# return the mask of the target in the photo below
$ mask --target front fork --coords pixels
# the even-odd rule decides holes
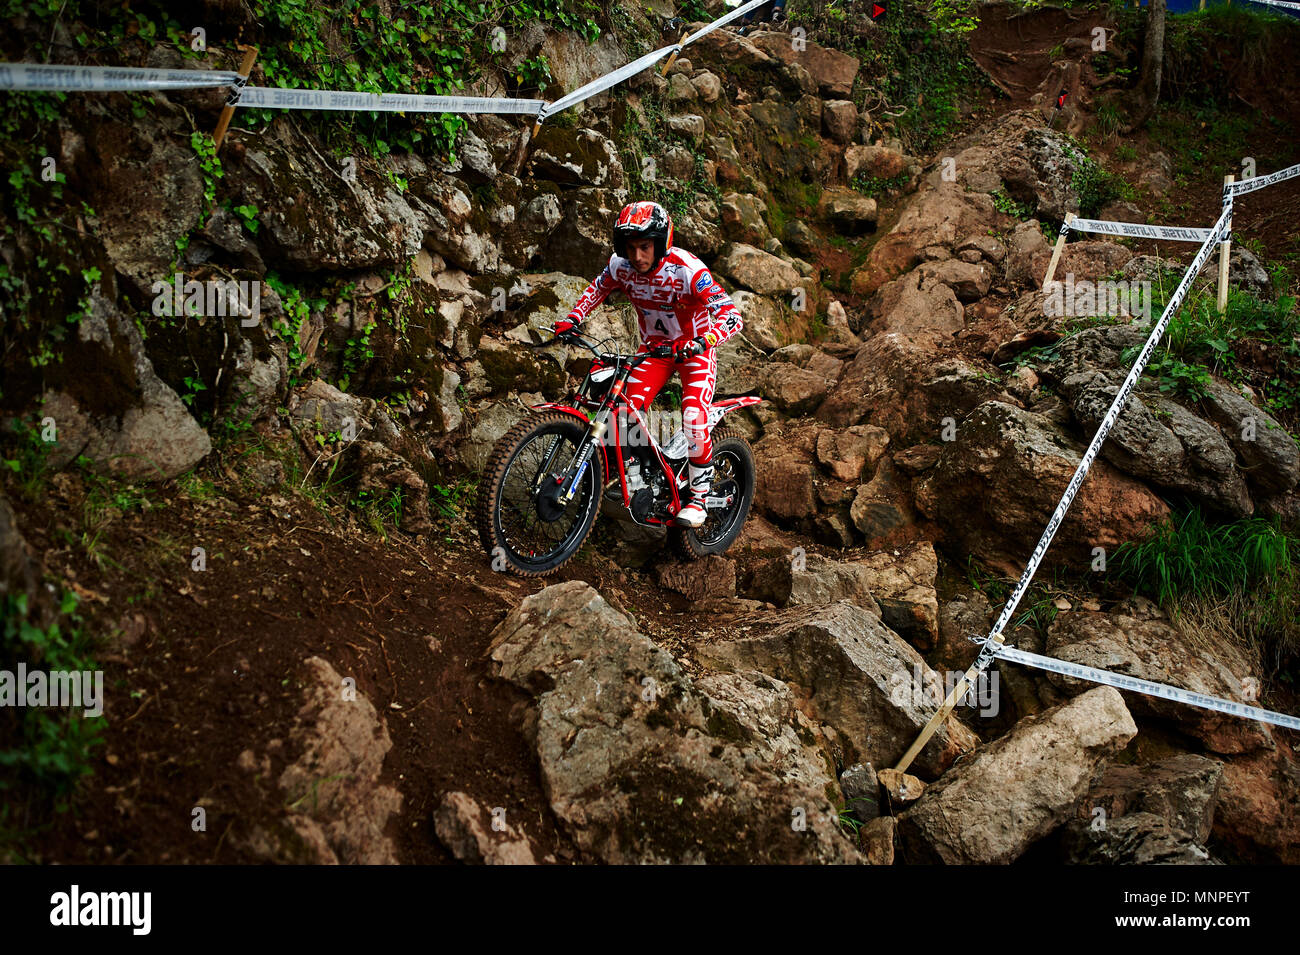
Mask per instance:
[[[574,454],[568,465],[558,479],[557,483],[564,485],[562,496],[565,502],[571,501],[575,495],[598,443],[606,433],[609,406],[602,406],[589,422],[588,433]],[[533,493],[540,491],[544,480],[553,474],[552,467],[561,443],[561,435],[556,435],[548,448],[545,459],[539,469],[533,483]]]

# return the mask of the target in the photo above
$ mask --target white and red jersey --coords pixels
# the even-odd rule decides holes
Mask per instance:
[[[622,291],[634,305],[638,315],[642,341],[659,344],[690,340],[712,330],[721,344],[742,328],[743,321],[739,310],[702,261],[692,253],[674,246],[669,249],[654,271],[645,275],[638,273],[626,258],[612,254],[607,266],[578,299],[569,316],[570,320],[580,323],[615,290]]]

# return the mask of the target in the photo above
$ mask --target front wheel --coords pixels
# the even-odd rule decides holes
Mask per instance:
[[[593,447],[589,462],[579,481],[572,500],[566,500],[557,477],[563,474],[588,435],[583,422],[565,413],[534,414],[515,425],[499,440],[487,462],[478,491],[476,520],[479,537],[496,570],[507,570],[525,577],[547,576],[569,561],[581,546],[594,523],[604,479],[604,467],[600,447]]]
[[[753,501],[756,483],[756,467],[752,449],[744,437],[732,429],[720,427],[712,433],[714,475],[710,496],[732,496],[732,502],[725,507],[708,509],[705,523],[696,530],[675,525],[670,532],[674,547],[682,557],[691,560],[725,552],[738,537]]]

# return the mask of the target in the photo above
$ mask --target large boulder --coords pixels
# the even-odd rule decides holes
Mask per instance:
[[[1294,489],[1300,481],[1300,446],[1276,419],[1239,393],[1217,381],[1212,381],[1206,388],[1206,397],[1201,404],[1211,420],[1220,426],[1224,435],[1240,459],[1246,481],[1266,494],[1286,493]]]
[[[1237,518],[1249,516],[1254,510],[1244,479],[1237,470],[1233,449],[1218,430],[1177,403],[1155,394],[1131,395],[1101,450],[1106,459],[1121,469],[1156,486],[1178,491]],[[1084,433],[1094,434],[1120,390],[1098,371],[1086,371],[1070,376],[1061,383],[1061,389]]]
[[[380,782],[386,756],[392,746],[387,727],[372,703],[353,687],[350,696],[342,677],[327,661],[315,656],[304,661],[308,677],[307,695],[290,731],[288,749],[298,755],[276,780],[290,811],[283,825],[268,829],[256,826],[247,841],[248,848],[268,861],[319,864],[393,865],[398,861],[394,844],[385,831],[392,816],[401,811],[402,795],[395,789]],[[269,775],[269,755],[249,751],[240,759],[240,768],[250,772],[261,765]]]
[[[258,207],[259,248],[268,265],[303,272],[352,269],[395,265],[416,254],[425,239],[426,225],[402,193],[378,175],[357,164],[354,179],[342,186],[339,171],[326,165],[290,123],[276,123],[246,147],[242,161],[230,158],[227,173],[240,202]],[[471,210],[468,198],[450,182],[424,193],[414,182],[411,191],[431,204],[425,207],[436,224],[450,230],[467,221]],[[348,223],[348,228],[321,228],[321,223]]]
[[[743,243],[733,243],[727,247],[715,266],[717,271],[744,287],[761,294],[788,296],[792,289],[801,285],[800,277],[794,266],[771,254]]]
[[[1122,750],[1138,731],[1117,690],[1099,686],[1068,703],[1019,722],[1010,733],[985,746],[926,790],[922,798],[900,816],[900,835],[909,861],[954,864],[1004,864],[1018,859],[1028,847],[1066,821],[1104,761]]]
[[[865,263],[852,277],[852,289],[857,295],[869,296],[887,282],[910,270],[921,261],[923,248],[934,247],[949,249],[971,235],[984,235],[998,220],[999,216],[989,196],[977,193],[967,193],[955,183],[941,182],[937,187],[924,189],[911,197],[894,227],[872,247]]]
[[[961,358],[940,353],[932,333],[916,330],[880,331],[872,335],[846,367],[837,385],[815,412],[818,419],[838,428],[865,423],[884,429],[895,444],[904,447],[915,443],[942,440],[948,417],[958,420],[983,402],[991,400],[1015,401],[997,383]],[[961,308],[947,287],[939,285],[935,296],[947,296],[954,308]],[[890,312],[901,319],[903,313]]]
[[[760,670],[788,684],[807,712],[835,729],[840,738],[853,747],[852,759],[879,765],[895,764],[928,721],[938,706],[923,695],[906,692],[918,673],[926,683],[935,678],[919,654],[870,611],[843,599],[830,605],[789,608],[765,618],[760,634],[701,648],[701,656],[714,663]],[[934,778],[946,770],[959,755],[974,748],[977,740],[971,731],[950,715],[918,755],[915,765],[918,775]]]
[[[845,187],[829,186],[824,189],[817,207],[818,215],[838,232],[844,234],[859,234],[874,228],[878,214],[876,199],[865,197],[856,191]]]
[[[493,632],[489,653],[498,675],[532,696],[528,738],[536,750],[543,786],[558,824],[587,858],[612,864],[648,863],[857,862],[861,857],[839,830],[828,792],[835,786],[816,747],[813,727],[800,717],[789,690],[776,680],[749,671],[694,680],[586,583],[572,581],[548,587],[524,600]]]
[[[65,343],[65,360],[50,375],[49,388],[44,394],[39,416],[54,419],[55,437],[48,461],[55,467],[64,467],[83,454],[99,469],[130,480],[164,480],[186,472],[211,451],[209,435],[200,427],[175,391],[157,376],[135,323],[122,314],[97,284],[89,295],[89,307],[76,326],[76,339]]]
[[[899,333],[909,335],[927,335],[946,339],[964,328],[965,312],[951,286],[932,273],[919,268],[883,286],[868,303],[868,310],[874,318],[870,327],[874,333]]]
[[[1255,671],[1243,654],[1227,641],[1219,641],[1212,649],[1190,648],[1186,638],[1170,624],[1160,620],[1143,620],[1123,615],[1076,611],[1058,614],[1048,632],[1047,653],[1057,659],[1252,705],[1243,695]],[[1231,754],[1275,746],[1271,733],[1264,725],[1238,717],[1135,692],[1124,697],[1138,717],[1153,716],[1199,739],[1213,752]],[[1073,678],[1051,673],[1048,679],[1065,692],[1077,693],[1092,685]]]
[[[916,486],[917,507],[946,531],[945,545],[961,553],[969,553],[1014,576],[1019,574],[1081,461],[1084,449],[1046,418],[1000,401],[986,401],[957,424],[939,462]],[[1053,545],[1046,553],[1048,563],[1088,564],[1097,546],[1112,550],[1122,542],[1143,538],[1151,525],[1168,515],[1168,506],[1147,487],[1117,471],[1104,460],[1096,460],[1056,533]]]
[[[536,177],[562,184],[578,186],[620,188],[624,181],[623,169],[614,143],[594,130],[584,128],[574,129],[553,125],[544,125],[532,145],[529,162],[532,173]]]
[[[857,59],[843,52],[808,41],[797,45],[791,42],[791,35],[781,32],[757,33],[753,38],[753,45],[775,59],[788,64],[797,64],[806,69],[822,94],[833,100],[849,97],[860,66]]]

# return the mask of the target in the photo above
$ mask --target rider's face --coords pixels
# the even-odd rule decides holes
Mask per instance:
[[[634,269],[640,273],[645,273],[650,269],[654,254],[654,242],[650,239],[634,239],[628,241],[626,245],[628,258]]]

